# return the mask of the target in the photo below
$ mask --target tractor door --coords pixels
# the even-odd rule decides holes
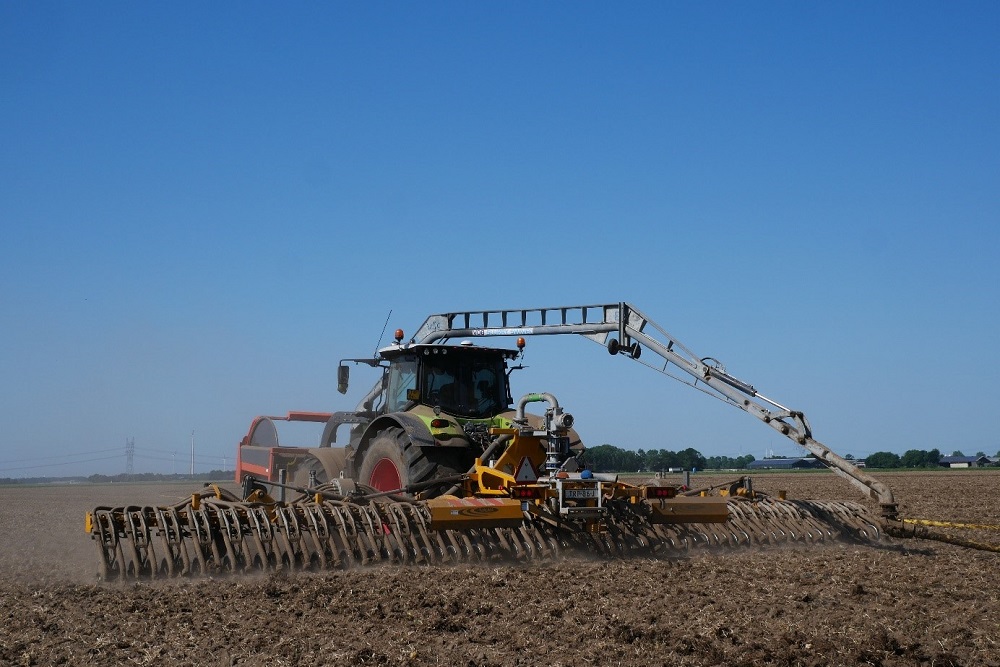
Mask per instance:
[[[387,413],[404,412],[415,404],[417,397],[418,365],[416,357],[412,356],[396,358],[391,362],[388,373],[387,402]]]

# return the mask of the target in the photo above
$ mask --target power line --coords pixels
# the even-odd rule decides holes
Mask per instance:
[[[58,463],[40,464],[28,466],[10,467],[0,466],[0,471],[28,470],[29,469],[47,468],[60,467],[68,465],[74,465],[82,463],[86,463],[116,459],[120,459],[120,453],[119,455],[113,456],[94,458],[81,460],[67,461]]]
[[[148,452],[172,457],[177,453],[173,450],[166,450],[157,448],[141,447],[136,447],[135,452]],[[197,461],[201,461],[225,457],[232,458],[233,454],[227,450],[225,454],[220,453],[210,454],[200,453],[196,454],[195,459]]]
[[[199,465],[212,465],[218,463],[219,461],[234,460],[234,455],[219,455],[221,456],[209,457],[196,457],[195,461]],[[136,457],[143,460],[156,461],[173,462],[176,460],[171,456],[152,456],[145,454],[137,453]]]
[[[110,452],[120,452],[121,448],[116,447],[111,449],[96,450],[83,452],[67,453],[49,456],[33,456],[29,458],[17,459],[8,460],[4,462],[0,462],[0,467],[4,466],[8,463],[15,463],[53,459],[66,459],[67,457],[86,456]]]

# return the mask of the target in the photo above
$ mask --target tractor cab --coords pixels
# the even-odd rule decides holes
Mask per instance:
[[[380,350],[380,357],[388,362],[384,408],[387,413],[405,412],[419,404],[456,417],[470,419],[490,418],[510,408],[513,402],[508,382],[507,361],[515,359],[521,353],[517,350],[481,347],[466,343],[456,346],[432,344],[423,344],[391,347]]]

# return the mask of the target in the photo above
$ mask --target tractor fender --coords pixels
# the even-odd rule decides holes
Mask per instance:
[[[411,441],[418,446],[435,446],[436,442],[425,423],[419,418],[411,414],[399,412],[380,416],[366,426],[357,449],[362,450],[376,433],[390,427],[396,426],[400,427]]]
[[[410,414],[401,412],[383,415],[375,419],[365,426],[363,433],[349,458],[349,464],[353,477],[358,471],[358,464],[362,459],[370,441],[378,433],[386,428],[397,427],[402,428],[407,438],[414,444],[421,447],[433,447],[437,445],[427,426],[420,418]]]

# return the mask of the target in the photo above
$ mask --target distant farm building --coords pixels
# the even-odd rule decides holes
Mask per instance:
[[[963,468],[982,467],[991,465],[990,459],[985,456],[975,457],[977,456],[942,456],[939,460],[939,465],[944,467],[955,468]]]
[[[766,469],[784,470],[822,468],[826,467],[818,459],[811,457],[804,457],[800,458],[770,458],[752,461],[747,464],[747,468],[759,470]]]

